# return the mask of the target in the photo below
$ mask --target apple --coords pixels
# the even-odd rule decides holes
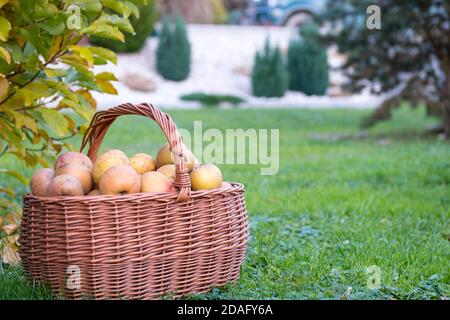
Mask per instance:
[[[128,158],[121,150],[113,149],[107,151],[98,157],[95,161],[93,167],[93,176],[95,184],[99,184],[101,178],[104,173],[110,168],[116,165],[129,165],[130,163]]]
[[[159,168],[157,171],[168,177],[171,182],[172,182],[175,180],[176,174],[176,169],[174,164],[168,164]]]
[[[31,193],[36,196],[45,196],[49,195],[47,193],[48,187],[52,182],[54,178],[55,174],[54,170],[50,168],[41,168],[43,169],[38,169],[33,175],[30,181],[30,185]]]
[[[89,157],[81,153],[77,152],[74,152],[70,151],[72,152],[67,152],[59,156],[56,161],[55,166],[55,171],[59,170],[59,169],[68,164],[77,164],[85,166],[90,170],[92,170],[93,166],[92,162]]]
[[[76,178],[82,183],[83,189],[84,194],[86,194],[91,190],[93,185],[93,181],[91,172],[86,166],[77,164],[67,164],[66,166],[60,167],[56,170],[56,176],[58,176],[62,174],[66,174],[74,176]]]
[[[174,188],[171,182],[168,177],[159,172],[155,171],[150,171],[152,172],[148,172],[141,176],[141,192],[173,192]]]
[[[150,155],[143,153],[138,153],[129,158],[130,162],[130,163],[137,173],[141,175],[147,172],[156,170],[156,162]]]
[[[100,194],[105,195],[121,195],[133,193],[138,193],[140,189],[140,177],[136,172],[130,165],[126,164],[119,164],[109,168],[105,171],[101,177],[99,184],[99,188]]]
[[[88,196],[95,196],[100,195],[100,191],[98,189],[94,189],[90,191],[87,195]]]
[[[162,146],[158,152],[156,160],[158,168],[168,164],[175,164],[174,155],[168,143]],[[195,165],[195,158],[191,151],[184,145],[182,145],[182,149],[184,157],[185,157],[187,166],[189,171],[192,171]]]
[[[191,184],[192,190],[196,191],[199,190],[207,190],[216,189],[221,187],[223,181],[221,172],[219,168],[212,164],[203,164],[194,169],[190,174]]]
[[[84,195],[82,183],[78,179],[71,175],[66,174],[62,174],[55,177],[49,185],[46,193],[50,196],[80,196]]]

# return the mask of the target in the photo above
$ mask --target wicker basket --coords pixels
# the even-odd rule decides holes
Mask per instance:
[[[28,194],[24,196],[23,218],[21,229],[21,256],[25,272],[31,278],[51,286],[53,293],[68,298],[113,299],[153,299],[165,296],[177,297],[192,293],[204,292],[216,286],[221,286],[238,279],[241,265],[245,256],[248,234],[247,215],[244,200],[244,186],[238,183],[231,183],[231,187],[202,191],[191,191],[188,170],[180,148],[181,142],[176,126],[168,115],[149,104],[124,104],[117,107],[96,113],[83,139],[81,150],[89,143],[88,156],[93,160],[108,128],[118,116],[131,114],[149,117],[160,126],[173,150],[180,156],[176,158],[176,178],[174,183],[178,192],[168,193],[143,193],[115,196],[39,197]]]

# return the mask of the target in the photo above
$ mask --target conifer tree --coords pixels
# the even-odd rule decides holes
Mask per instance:
[[[284,95],[288,85],[288,74],[283,57],[278,47],[272,47],[268,39],[267,38],[264,48],[261,52],[257,52],[255,56],[255,61],[252,73],[252,85],[253,95],[260,97],[280,97]]]
[[[181,16],[176,16],[174,24],[166,17],[163,19],[161,32],[159,38],[159,43],[156,54],[156,66],[159,73],[166,79],[176,81],[180,81],[184,80],[188,77],[190,72],[191,52],[190,44],[188,38],[185,24]]]

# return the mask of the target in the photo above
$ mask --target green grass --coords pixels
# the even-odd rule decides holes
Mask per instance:
[[[436,122],[424,116],[423,110],[411,111],[403,109],[397,112],[393,120],[381,124],[370,130],[367,137],[359,134],[359,122],[369,111],[343,110],[169,110],[179,127],[192,129],[194,120],[203,120],[203,128],[280,128],[280,170],[276,176],[260,176],[259,166],[245,165],[221,165],[225,179],[244,183],[246,187],[246,201],[250,222],[250,239],[247,258],[238,283],[192,298],[263,299],[340,299],[351,286],[350,299],[438,299],[450,296],[450,147],[448,143],[423,134],[424,128]],[[126,117],[117,121],[106,136],[103,149],[120,148],[130,154],[141,150],[154,154],[164,139],[156,125],[145,119],[134,117]],[[6,268],[0,278],[0,299],[46,299],[51,297],[46,290],[27,283],[20,268]],[[376,264],[381,270],[381,289],[367,289],[366,267]],[[12,159],[5,159],[0,166],[19,169],[30,175],[31,170],[18,167]]]

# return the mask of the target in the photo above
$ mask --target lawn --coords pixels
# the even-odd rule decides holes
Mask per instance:
[[[367,135],[359,132],[359,122],[369,111],[345,110],[209,110],[169,110],[179,127],[193,129],[193,120],[203,120],[203,128],[280,128],[280,170],[275,176],[261,176],[258,165],[221,165],[225,180],[244,182],[246,189],[246,201],[250,222],[250,239],[247,257],[238,283],[192,298],[223,299],[338,299],[342,298],[363,299],[440,299],[450,295],[450,143],[422,134],[425,128],[435,121],[425,117],[423,110],[411,111],[403,109],[396,113],[394,119],[370,129]],[[130,154],[140,151],[154,153],[164,141],[162,133],[150,120],[130,116],[118,120],[107,135],[102,149],[119,148]],[[0,279],[0,299],[47,299],[51,297],[45,289],[26,282],[20,267],[5,267]],[[368,276],[365,268],[375,265],[381,269],[381,287],[373,290],[367,286]],[[18,166],[13,159],[5,159],[0,166],[22,170],[29,175],[33,171]],[[13,180],[6,180],[7,184],[13,185]],[[25,190],[18,186],[21,193]]]

